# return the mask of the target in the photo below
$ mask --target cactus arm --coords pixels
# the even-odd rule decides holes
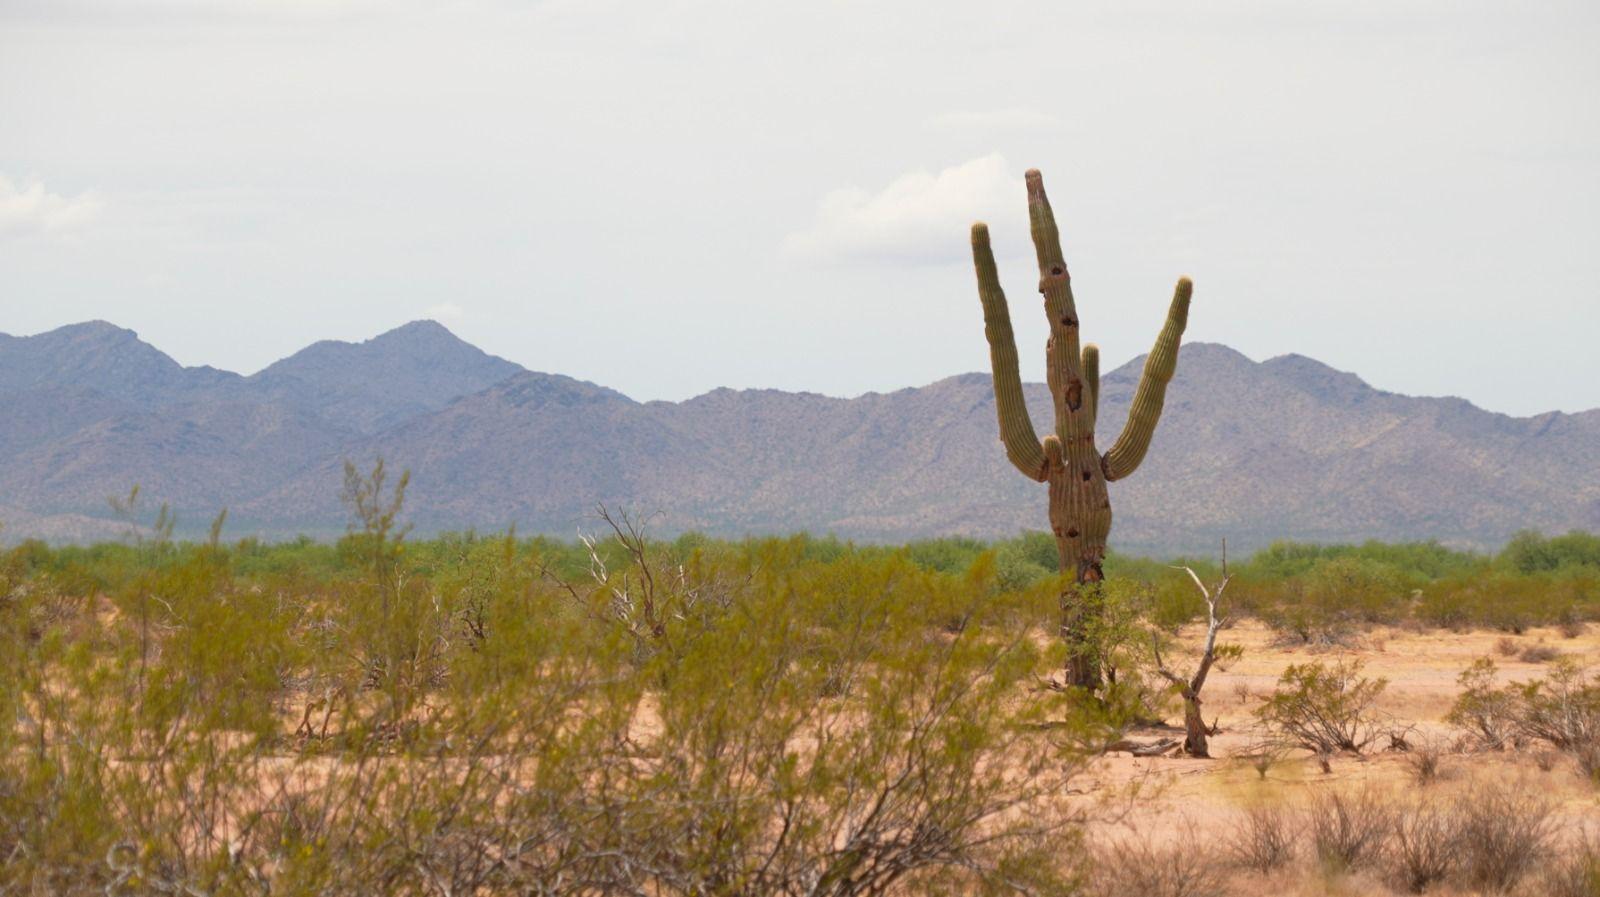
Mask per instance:
[[[1087,396],[1086,402],[1089,427],[1092,432],[1097,419],[1098,399],[1100,390],[1099,371],[1099,350],[1095,343],[1087,343],[1082,350],[1082,362],[1083,378],[1086,386]]]
[[[1069,447],[1081,437],[1092,436],[1092,424],[1081,411],[1084,405],[1083,384],[1079,350],[1079,322],[1071,289],[1070,276],[1061,250],[1059,232],[1038,170],[1030,169],[1026,174],[1031,231],[1040,273],[1039,290],[1044,297],[1051,335],[1047,348],[1048,380],[1055,403],[1057,436]]]
[[[1020,379],[1018,358],[1005,295],[1000,285],[986,225],[978,222],[972,226],[971,243],[985,323],[985,333],[990,349],[993,384],[1000,435],[1009,460],[1023,474],[1036,481],[1045,481],[1045,454],[1027,411]]]
[[[1193,284],[1186,276],[1178,281],[1166,321],[1146,362],[1124,430],[1104,456],[1102,466],[1107,480],[1117,480],[1132,474],[1146,454],[1163,408],[1166,388],[1175,371],[1182,333],[1185,329]]]

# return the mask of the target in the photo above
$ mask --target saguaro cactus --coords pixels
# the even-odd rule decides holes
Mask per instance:
[[[1068,675],[1071,684],[1092,688],[1099,685],[1099,671],[1085,638],[1093,616],[1094,584],[1103,580],[1102,566],[1112,515],[1106,483],[1131,475],[1145,456],[1163,406],[1166,386],[1174,374],[1181,336],[1186,324],[1192,286],[1189,278],[1179,278],[1165,323],[1148,358],[1123,432],[1102,456],[1094,446],[1099,386],[1099,350],[1091,343],[1080,348],[1080,325],[1058,231],[1038,170],[1028,170],[1026,177],[1032,235],[1040,273],[1039,283],[1051,334],[1046,346],[1047,381],[1054,405],[1055,431],[1039,440],[1023,399],[1017,353],[1006,300],[998,278],[986,224],[973,224],[972,246],[991,359],[1001,441],[1012,464],[1028,478],[1049,484],[1049,516],[1063,571],[1073,571],[1078,587],[1062,597],[1062,631],[1071,648]]]

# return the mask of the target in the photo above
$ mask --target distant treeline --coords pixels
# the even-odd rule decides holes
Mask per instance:
[[[1600,620],[1600,535],[1579,531],[1551,537],[1532,530],[1518,533],[1496,554],[1453,549],[1435,542],[1320,544],[1281,541],[1243,558],[1229,558],[1231,614],[1255,616],[1301,639],[1323,639],[1360,624],[1411,622],[1449,628],[1484,626],[1518,632],[1528,627]],[[225,552],[234,576],[278,582],[323,582],[361,574],[366,553],[359,533],[330,543],[306,538],[285,542],[240,541],[220,545],[140,539],[81,546],[53,546],[31,540],[9,550],[12,568],[50,575],[58,584],[78,593],[113,592],[151,566],[179,564],[197,552]],[[863,544],[812,534],[732,540],[691,533],[646,543],[672,563],[686,563],[696,555],[752,555],[775,543],[784,543],[786,556],[816,562],[902,558],[929,572],[964,575],[980,562],[993,564],[1000,589],[1023,590],[1057,575],[1056,545],[1048,533],[1030,532],[995,542],[954,536],[895,545]],[[625,565],[618,539],[597,538],[592,548],[580,540],[466,532],[404,541],[398,563],[419,577],[462,573],[490,543],[558,576],[586,576],[596,561]],[[1140,590],[1152,619],[1177,626],[1202,612],[1184,566],[1211,580],[1222,575],[1220,557],[1183,557],[1160,560],[1113,553],[1105,563],[1109,579],[1120,587]]]

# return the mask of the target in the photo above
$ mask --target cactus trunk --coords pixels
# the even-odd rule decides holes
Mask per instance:
[[[1009,460],[1025,476],[1048,484],[1049,517],[1063,572],[1072,572],[1077,586],[1062,595],[1062,634],[1069,647],[1068,681],[1073,685],[1096,689],[1100,678],[1090,637],[1112,516],[1106,482],[1132,474],[1146,453],[1163,406],[1166,386],[1173,376],[1192,289],[1188,278],[1180,279],[1165,324],[1147,361],[1126,428],[1109,451],[1100,455],[1094,441],[1099,386],[1099,354],[1094,344],[1080,346],[1079,320],[1056,225],[1038,170],[1030,170],[1026,177],[1031,227],[1050,336],[1046,346],[1047,377],[1055,418],[1054,432],[1039,440],[1024,403],[1016,348],[1006,300],[999,282],[986,224],[978,223],[972,228],[972,245],[991,358],[1000,436]]]

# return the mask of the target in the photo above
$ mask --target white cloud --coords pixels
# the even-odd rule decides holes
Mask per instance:
[[[0,173],[0,237],[40,234],[56,234],[78,229],[94,221],[100,213],[101,205],[93,193],[84,193],[74,197],[69,197],[47,191],[43,183],[34,179],[19,184]]]
[[[937,114],[925,120],[924,126],[930,130],[981,133],[1004,131],[1008,132],[1049,130],[1059,128],[1062,122],[1057,116],[1027,107],[1011,107],[1002,109],[977,111],[954,111]]]
[[[457,304],[447,302],[432,306],[425,310],[425,316],[430,319],[441,321],[455,321],[461,319],[465,314],[465,310]]]
[[[812,228],[786,238],[783,251],[791,258],[816,262],[862,261],[897,263],[923,263],[956,260],[965,256],[970,225],[975,221],[996,218],[1025,209],[1022,177],[1011,174],[1004,156],[995,153],[934,173],[919,171],[900,176],[876,194],[855,188],[832,191],[821,200]]]

